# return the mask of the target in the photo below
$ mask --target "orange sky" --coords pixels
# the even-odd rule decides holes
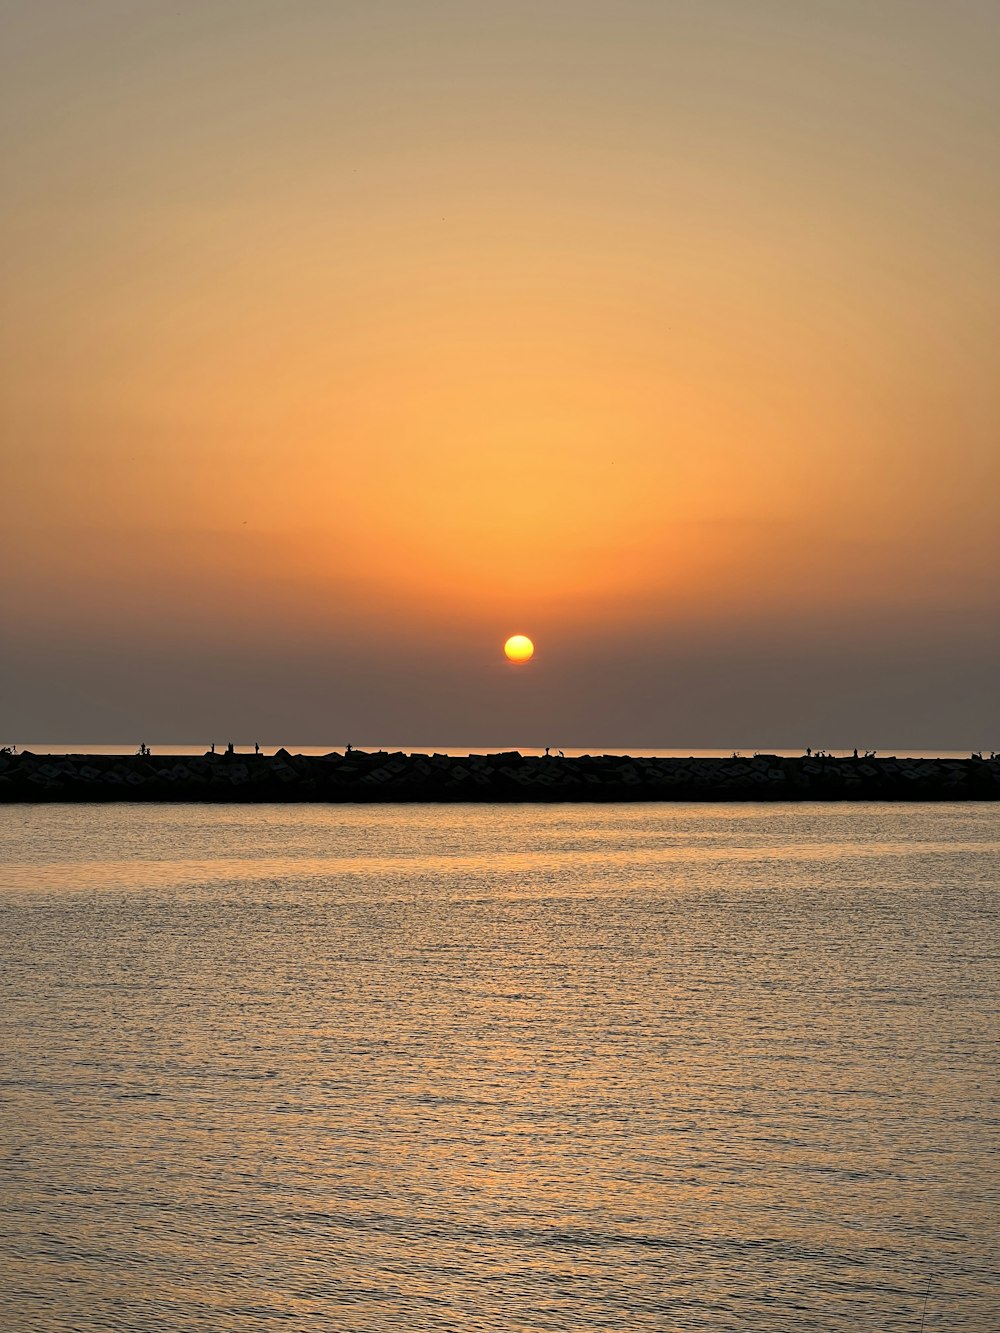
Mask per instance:
[[[387,652],[415,665],[390,691],[420,709],[436,691],[443,701],[422,723],[461,740],[476,726],[503,638],[523,628],[562,665],[537,698],[501,708],[505,733],[555,707],[566,745],[588,743],[596,654],[617,642],[637,681],[749,640],[763,673],[766,643],[866,636],[907,645],[943,635],[968,646],[977,672],[996,645],[999,447],[997,442],[999,13],[975,2],[813,5],[774,0],[536,3],[198,3],[44,0],[3,7],[2,373],[4,625],[17,649],[7,689],[25,704],[12,726],[41,736],[58,695],[73,696],[72,666],[37,683],[37,655],[99,662],[108,642],[172,654],[179,638],[234,646],[294,642],[310,679],[335,681],[343,658],[366,725],[377,727],[388,704],[376,677]],[[95,665],[79,728],[132,726]],[[931,678],[891,724],[902,742],[949,731],[951,713],[927,729]],[[172,697],[166,669],[149,729],[181,734],[198,692]],[[705,744],[729,742],[708,706],[686,724]],[[670,744],[677,726],[648,700],[652,744]],[[147,659],[121,667],[139,717]],[[272,724],[310,740],[306,717],[271,709]],[[809,725],[808,707],[784,720],[776,697],[766,727]],[[959,737],[989,701],[972,693]],[[266,689],[289,690],[276,665]]]

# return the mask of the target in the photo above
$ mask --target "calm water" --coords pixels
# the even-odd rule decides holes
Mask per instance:
[[[685,748],[659,749],[625,745],[614,747],[566,748],[560,752],[569,757],[593,754],[640,755],[651,757],[710,757],[729,758],[733,753],[732,749]],[[363,751],[439,752],[447,755],[464,756],[469,754],[516,750],[525,756],[544,754],[544,748],[530,745],[469,744],[461,746],[423,746],[365,744],[355,747]],[[18,742],[15,748],[37,754],[58,754],[128,755],[137,753],[138,743]],[[966,759],[970,757],[970,750],[953,751],[930,748],[916,749],[884,747],[876,751],[880,757],[951,758]],[[154,756],[170,755],[191,756],[206,754],[207,744],[182,744],[160,741],[151,745]],[[304,745],[289,743],[284,747],[293,753],[320,756],[335,750],[343,752],[344,744]],[[740,753],[746,757],[757,749],[775,755],[800,756],[805,752],[802,746],[793,749],[763,745],[756,747],[743,747]],[[268,742],[260,746],[263,754],[273,754],[280,748],[278,743]],[[238,753],[252,753],[254,742],[236,742]],[[843,758],[851,754],[851,748],[837,748],[830,752]],[[224,750],[227,742],[217,742],[217,751]],[[982,753],[991,753],[989,746]],[[552,746],[554,753],[560,748]]]
[[[928,1277],[927,1329],[994,1331],[999,1328],[995,1079],[1000,812],[988,806],[619,807],[0,807],[0,1329],[62,1333],[104,1330],[598,1330],[918,1330]]]

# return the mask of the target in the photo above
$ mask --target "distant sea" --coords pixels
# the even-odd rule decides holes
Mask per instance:
[[[209,750],[211,743],[193,745],[151,741],[148,737],[141,737],[132,743],[33,742],[17,743],[17,750],[27,750],[36,754],[90,754],[115,755],[136,753],[140,742],[148,744],[154,753],[176,755],[200,755]],[[372,744],[353,744],[354,749],[373,752],[438,753],[457,756],[516,751],[526,756],[544,754],[544,747],[512,744],[473,744],[456,746]],[[735,748],[657,748],[624,745],[612,747],[562,748],[566,756],[612,754],[655,757],[730,757]],[[921,749],[884,747],[877,750],[881,756],[956,758],[969,758],[970,750],[945,750],[928,747]],[[322,755],[335,751],[343,752],[346,744],[302,745],[289,742],[260,742],[261,751],[270,754],[283,747],[290,752],[308,755]],[[758,752],[790,757],[804,754],[804,748],[788,748],[761,745],[753,747],[737,747],[742,755]],[[253,752],[254,742],[234,742],[239,753]],[[830,750],[834,755],[850,755],[853,750],[849,747]],[[215,743],[217,752],[225,750],[228,738]],[[551,751],[558,754],[560,747],[551,746]]]
[[[0,1329],[14,1333],[255,1333],[312,1328],[364,1333],[444,1331],[692,1333],[917,1333],[926,1303],[926,1332],[993,1333],[1000,1327],[996,1165],[1000,824],[993,806],[795,805],[791,806],[32,806],[0,806]]]

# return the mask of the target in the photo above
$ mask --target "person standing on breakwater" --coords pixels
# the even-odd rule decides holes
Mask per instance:
[[[260,754],[260,748],[259,743],[255,743],[254,750],[255,756]]]
[[[227,746],[227,754],[231,755],[234,754],[234,744],[231,740]]]

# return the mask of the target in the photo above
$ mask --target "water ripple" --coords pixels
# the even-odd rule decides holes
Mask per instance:
[[[0,1199],[0,1327],[13,1333],[255,1333],[287,1328],[528,1333],[747,1329],[915,1331],[931,1276],[926,1329],[990,1333],[1000,1326],[995,1250],[997,930],[1000,834],[989,807],[788,807],[8,807],[0,811]]]

